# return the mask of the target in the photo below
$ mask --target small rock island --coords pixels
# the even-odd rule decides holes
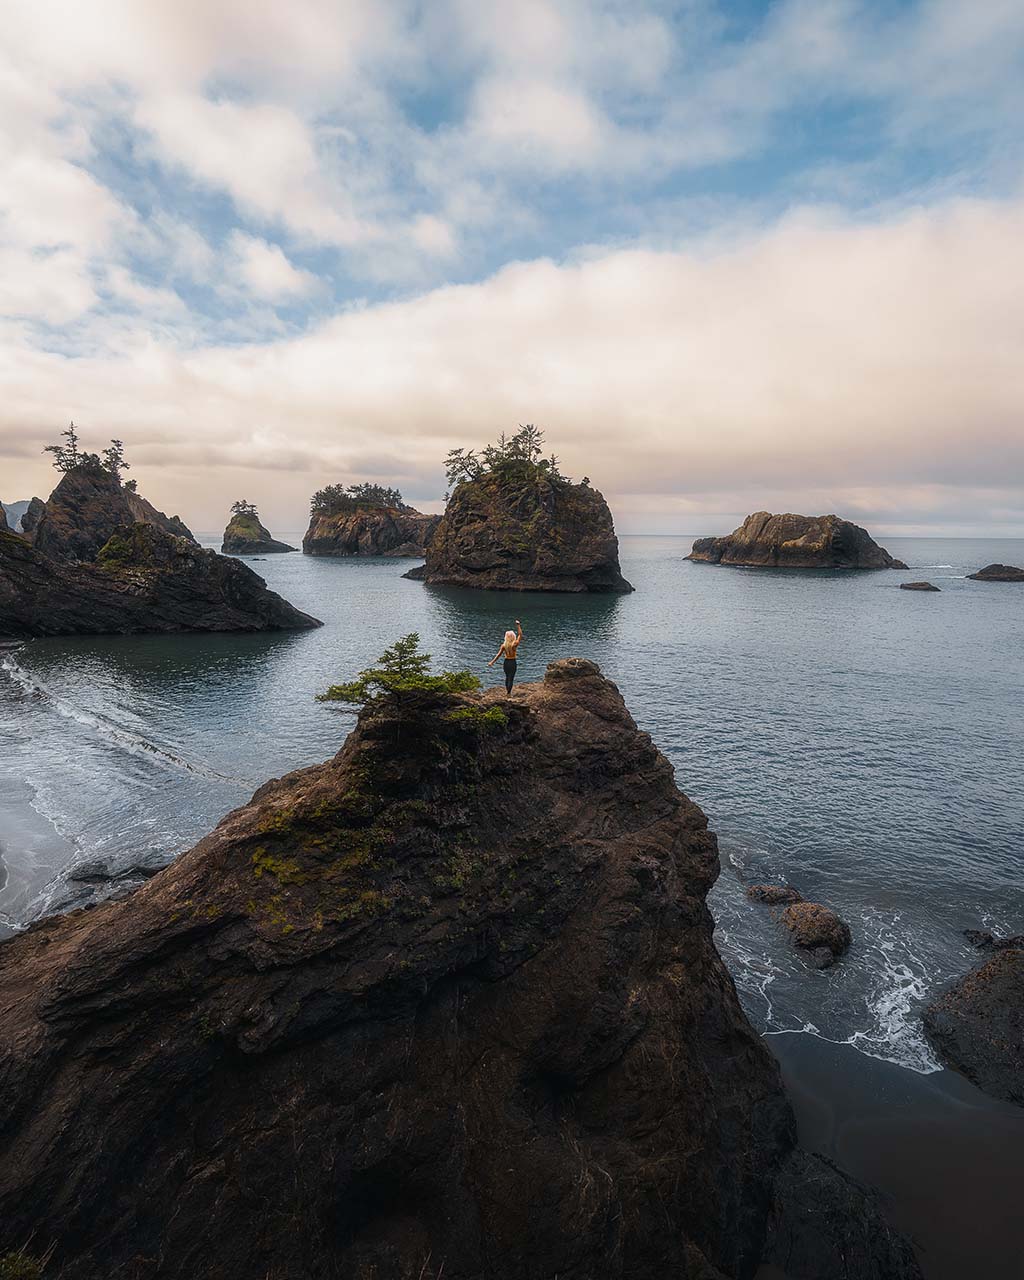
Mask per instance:
[[[424,514],[405,504],[399,489],[368,483],[346,486],[330,485],[316,492],[311,501],[310,522],[301,547],[305,554],[316,556],[356,556],[423,557],[440,521],[440,516]]]
[[[827,1159],[801,1151],[777,1064],[746,1018],[715,944],[706,896],[720,870],[715,839],[701,810],[676,788],[671,765],[633,721],[617,690],[591,661],[569,658],[550,665],[542,683],[521,687],[515,701],[467,691],[467,672],[404,680],[367,704],[337,757],[267,783],[198,844],[127,897],[37,923],[0,947],[0,1217],[6,1239],[45,1241],[55,1273],[86,1280],[132,1275],[310,1278],[601,1277],[751,1277],[762,1260],[779,1268],[799,1257],[801,1276],[921,1280],[910,1244],[885,1223],[877,1198]]]
[[[223,554],[240,556],[291,552],[297,549],[288,544],[275,540],[260,520],[257,508],[249,502],[241,498],[231,506],[231,517],[224,533],[221,550]]]
[[[1003,582],[1024,583],[1024,568],[996,563],[987,566],[972,574],[967,575],[969,579],[984,582]]]
[[[451,492],[446,511],[426,553],[426,564],[404,575],[430,583],[496,590],[625,593],[634,590],[621,573],[612,516],[604,497],[585,480],[574,484],[559,472],[557,457],[541,458],[543,434],[530,425],[478,453],[470,450],[452,450],[446,465]]]
[[[790,514],[773,514],[762,511],[748,516],[740,527],[727,536],[696,539],[688,559],[692,561],[750,567],[806,569],[906,569],[905,563],[893,557],[873,540],[866,530],[833,514],[813,517]]]

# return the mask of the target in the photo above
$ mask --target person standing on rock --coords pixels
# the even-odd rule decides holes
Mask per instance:
[[[523,633],[520,620],[516,619],[517,633],[510,630],[506,631],[505,636],[498,651],[487,665],[492,667],[499,657],[504,657],[503,668],[505,677],[506,691],[507,696],[511,695],[517,668],[517,651],[523,637]]]

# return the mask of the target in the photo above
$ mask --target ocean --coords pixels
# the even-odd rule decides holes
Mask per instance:
[[[1024,540],[881,539],[911,570],[856,573],[746,570],[686,562],[692,538],[625,536],[620,541],[622,571],[637,589],[631,596],[532,595],[435,588],[402,579],[411,561],[271,556],[252,565],[274,589],[326,623],[320,631],[248,636],[111,637],[37,640],[0,652],[0,934],[68,899],[67,873],[83,862],[161,861],[188,847],[267,779],[337,752],[354,719],[350,709],[315,702],[315,693],[369,665],[393,639],[415,630],[439,666],[474,669],[485,683],[501,681],[500,665],[486,668],[506,628],[523,619],[520,680],[540,679],[549,660],[572,655],[592,657],[619,686],[635,718],[671,759],[681,788],[704,808],[720,840],[723,872],[710,898],[718,942],[751,1019],[784,1063],[806,1139],[888,1193],[894,1216],[923,1246],[929,1280],[983,1273],[1024,1277],[1024,1237],[1004,1175],[1022,1176],[1024,1111],[993,1102],[939,1065],[920,1028],[920,1011],[929,998],[978,959],[961,936],[965,927],[1024,933],[1024,587],[972,582],[965,575],[990,562],[1024,564]],[[790,949],[770,911],[745,899],[747,883],[793,882],[808,899],[829,903],[851,924],[850,955],[829,971],[813,971]],[[900,592],[899,582],[925,578],[941,588],[940,594]],[[983,1168],[994,1176],[980,1207],[978,1191]]]

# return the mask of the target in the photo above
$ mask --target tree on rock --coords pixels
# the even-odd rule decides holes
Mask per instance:
[[[376,666],[363,670],[353,681],[332,686],[324,693],[317,695],[317,701],[336,701],[357,704],[364,707],[378,705],[386,699],[400,700],[403,695],[426,693],[440,694],[469,692],[479,687],[479,679],[469,670],[447,671],[436,674],[430,673],[431,655],[420,652],[420,638],[418,633],[411,633],[397,641],[378,658]]]
[[[112,439],[109,447],[103,451],[102,457],[104,468],[120,480],[121,473],[130,469],[130,465],[124,460],[124,443],[118,439]]]
[[[463,483],[471,483],[489,474],[521,479],[546,479],[554,483],[564,485],[572,482],[560,472],[559,459],[554,454],[543,459],[544,433],[532,424],[521,425],[512,436],[501,435],[496,443],[487,445],[479,452],[469,449],[457,448],[450,451],[445,460],[445,473],[451,491]]]
[[[231,507],[231,511],[234,516],[247,517],[256,517],[258,513],[255,505],[243,499],[234,502]]]
[[[67,443],[46,446],[43,451],[54,455],[53,467],[64,474],[71,471],[83,463],[83,456],[79,450],[79,438],[73,420],[61,436]]]

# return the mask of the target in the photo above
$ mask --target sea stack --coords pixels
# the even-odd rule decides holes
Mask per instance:
[[[995,563],[987,566],[972,574],[967,575],[969,579],[983,582],[1024,583],[1024,569],[1014,566]]]
[[[256,507],[243,500],[233,504],[231,517],[224,533],[221,550],[223,554],[241,556],[291,552],[297,549],[288,544],[275,540],[260,520]]]
[[[820,1276],[919,1278],[910,1247],[886,1227],[874,1198],[822,1159],[799,1152],[777,1065],[746,1019],[715,943],[705,897],[719,871],[715,840],[700,809],[677,790],[671,765],[635,725],[615,688],[590,661],[564,659],[509,704],[495,695],[414,692],[369,706],[336,758],[268,783],[196,846],[125,899],[39,923],[0,946],[0,1242],[45,1241],[55,1271],[78,1280],[103,1280],[159,1258],[159,1276],[273,1276],[278,1280],[576,1277],[752,1277],[759,1263],[814,1249]]]
[[[813,517],[799,515],[756,512],[746,518],[740,527],[727,536],[696,539],[687,560],[736,566],[805,569],[906,569],[905,563],[894,558],[873,540],[866,530],[833,514]]]
[[[627,593],[634,589],[621,573],[612,516],[604,497],[586,481],[576,484],[560,474],[556,459],[543,459],[538,455],[542,434],[529,426],[512,437],[484,450],[481,456],[459,450],[449,457],[449,479],[453,487],[447,508],[427,552],[425,565],[405,575],[431,584],[518,591]]]
[[[344,557],[356,556],[423,557],[440,521],[440,516],[424,514],[404,503],[399,490],[372,484],[359,484],[346,487],[339,485],[328,486],[313,495],[309,527],[303,539],[302,550],[307,555]]]

